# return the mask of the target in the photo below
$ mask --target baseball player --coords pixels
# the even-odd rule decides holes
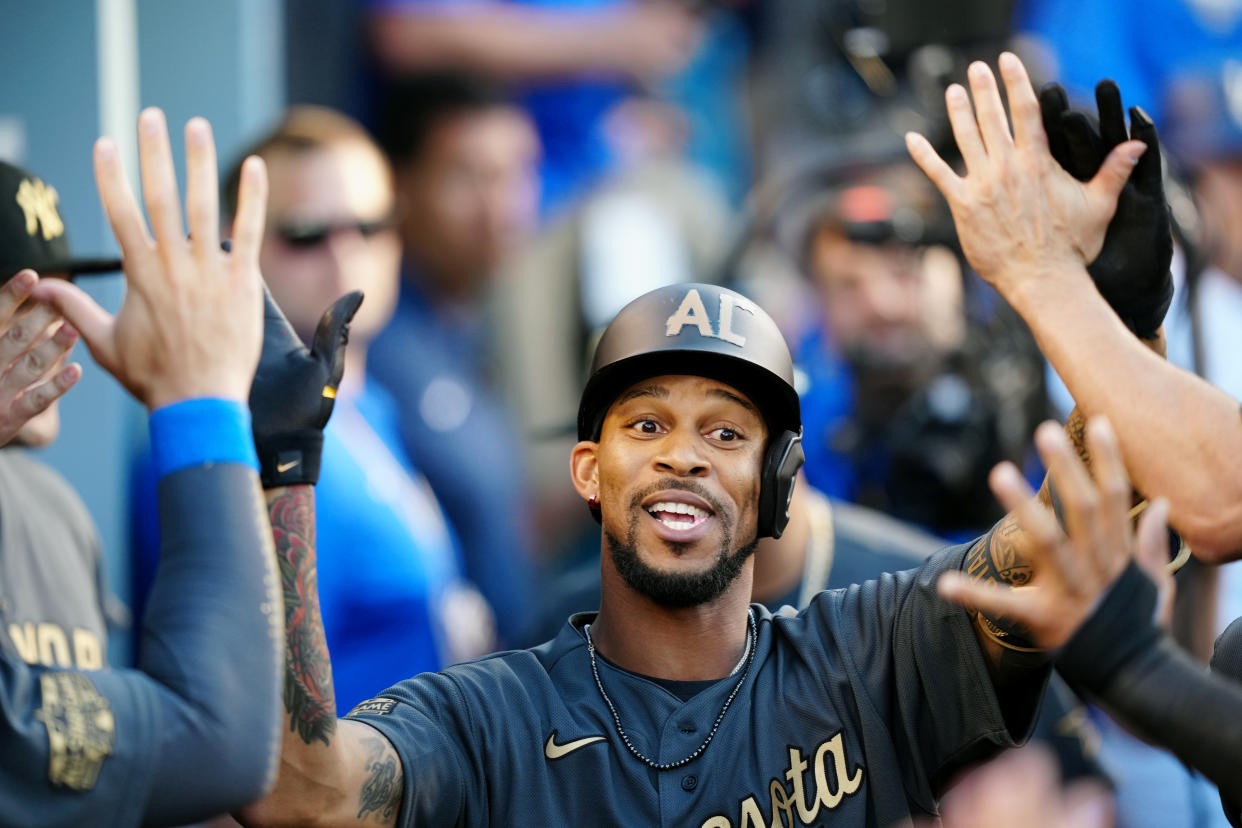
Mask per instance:
[[[270,301],[265,318],[258,258],[267,196],[263,164],[252,158],[244,172],[232,255],[218,250],[214,145],[207,123],[197,118],[186,126],[188,241],[182,226],[172,158],[162,112],[147,109],[138,123],[145,201],[154,235],[149,234],[121,169],[116,144],[101,138],[94,153],[100,195],[123,254],[128,292],[114,318],[69,282],[48,278],[32,285],[32,298],[57,310],[80,332],[96,360],[150,409],[151,439],[159,471],[162,561],[144,625],[137,670],[67,670],[28,665],[0,651],[0,826],[183,824],[235,808],[261,795],[274,780],[279,739],[280,655],[283,646],[270,526],[263,516],[256,471],[266,480],[285,452],[313,448],[339,377],[346,322],[359,297],[345,297],[325,316],[322,354],[307,354]],[[309,402],[293,391],[314,387]],[[250,413],[245,404],[258,369]]]
[[[934,814],[944,784],[955,771],[1025,737],[1049,668],[1043,653],[1001,619],[970,614],[936,594],[940,574],[964,570],[988,580],[1034,572],[1032,591],[1043,594],[1037,574],[1048,556],[1068,554],[1064,536],[1027,535],[1010,518],[987,538],[936,553],[922,567],[850,588],[820,593],[803,612],[776,615],[750,602],[754,546],[760,536],[780,536],[801,454],[799,411],[788,350],[772,319],[743,296],[713,285],[674,285],[645,294],[620,312],[600,340],[577,418],[580,440],[571,453],[572,482],[602,523],[602,594],[599,612],[573,616],[555,639],[534,649],[502,653],[408,680],[357,706],[343,721],[332,718],[324,650],[313,607],[303,607],[287,631],[303,635],[287,666],[293,681],[316,677],[321,708],[292,707],[274,793],[240,815],[246,824],[535,825],[888,825],[914,814]],[[1086,476],[1063,433],[1050,426],[1039,443],[1059,487],[1076,549],[1100,542],[1130,544],[1124,506],[1067,475]],[[314,578],[308,510],[272,507],[274,530],[294,538],[277,552],[293,577]],[[1004,506],[1031,510],[1017,470],[1007,465],[993,483]],[[306,505],[307,486],[269,492],[269,502]],[[1125,477],[1114,447],[1105,445],[1108,490]]]

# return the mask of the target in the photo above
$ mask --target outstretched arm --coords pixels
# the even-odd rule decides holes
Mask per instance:
[[[266,494],[285,603],[285,627],[286,641],[283,744],[276,786],[268,796],[236,815],[245,826],[349,825],[395,825],[403,790],[403,767],[387,738],[366,724],[350,720],[338,720],[328,652],[319,609],[315,563],[313,488],[307,484],[268,490]]]
[[[323,314],[308,352],[270,295],[265,293],[263,350],[249,399],[284,601],[285,650],[283,737],[279,774],[272,794],[238,816],[247,825],[364,824],[394,824],[402,795],[402,763],[385,737],[364,723],[337,719],[331,666],[320,613],[316,569],[314,486],[318,479],[323,436],[344,369],[349,323],[363,299],[357,291],[339,299]]]
[[[1054,518],[1042,504],[1028,496],[1019,515],[1025,528],[1051,551],[1030,587],[1005,587],[978,582],[953,572],[943,576],[938,586],[943,595],[976,611],[1023,625],[1034,643],[1048,652],[1061,676],[1148,740],[1167,749],[1211,779],[1235,802],[1242,798],[1242,731],[1221,724],[1235,722],[1242,716],[1242,689],[1202,669],[1156,625],[1157,589],[1143,571],[1158,575],[1167,555],[1165,526],[1168,504],[1160,499],[1145,511],[1132,541],[1125,515],[1127,487],[1114,436],[1103,420],[1092,420],[1087,434],[1096,460],[1097,497],[1090,497],[1088,481],[1057,477],[1067,492],[1067,517],[1072,537],[1086,524],[1094,525],[1089,546],[1055,540],[1061,533]]]
[[[224,256],[215,245],[215,154],[209,127],[199,118],[187,124],[187,207],[192,243],[185,238],[164,117],[158,110],[146,110],[138,123],[145,198],[155,235],[149,235],[121,169],[115,144],[104,138],[96,145],[95,168],[101,199],[123,251],[128,292],[115,319],[69,282],[47,280],[29,286],[34,299],[53,307],[79,330],[99,363],[151,410],[152,447],[157,456],[162,560],[145,621],[137,671],[82,672],[34,669],[0,658],[0,708],[6,721],[0,749],[0,800],[21,805],[22,820],[53,824],[184,824],[259,797],[274,778],[278,725],[279,655],[283,642],[277,622],[279,603],[267,523],[263,515],[244,399],[260,352],[258,249],[265,211],[266,183],[262,163],[249,162],[243,172],[233,256]]]
[[[1152,129],[1149,141],[1116,139],[1089,181],[1081,181],[1064,170],[1051,155],[1040,107],[1020,60],[1007,52],[1000,59],[1014,125],[1010,133],[993,75],[983,63],[972,64],[969,73],[975,112],[964,88],[953,84],[945,94],[954,134],[966,165],[966,176],[958,176],[920,135],[907,135],[909,153],[948,200],[964,251],[973,267],[1021,314],[1085,415],[1106,414],[1113,423],[1137,488],[1147,497],[1166,496],[1171,502],[1171,522],[1203,560],[1220,561],[1242,551],[1242,475],[1230,459],[1242,455],[1242,419],[1237,402],[1197,377],[1164,361],[1131,332],[1099,290],[1105,290],[1120,305],[1126,287],[1101,283],[1098,291],[1085,265],[1098,266],[1110,234],[1118,235],[1113,212],[1137,164],[1138,186],[1149,188],[1159,175]],[[1104,260],[1115,272],[1126,264],[1120,253]],[[1128,211],[1116,221],[1131,221]]]
[[[636,79],[660,79],[679,70],[692,56],[700,26],[693,12],[679,3],[660,1],[622,4],[618,9],[547,10],[497,2],[462,4],[451,2],[421,4],[416,8],[375,11],[368,22],[373,48],[381,64],[394,74],[456,66],[518,82],[601,73]]]

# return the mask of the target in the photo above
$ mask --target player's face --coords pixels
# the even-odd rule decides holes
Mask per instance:
[[[605,537],[613,564],[630,587],[663,605],[692,606],[714,600],[734,581],[756,544],[761,461],[768,433],[756,407],[745,395],[725,383],[694,376],[662,376],[636,384],[621,395],[608,412],[598,444],[596,470]]]
[[[307,151],[273,153],[268,162],[270,187],[266,236],[260,252],[260,267],[274,298],[303,340],[309,341],[321,314],[333,301],[351,290],[362,290],[366,297],[351,325],[351,338],[365,343],[379,332],[393,313],[399,284],[400,240],[390,224],[394,206],[391,178],[379,151],[363,142],[350,140]]]

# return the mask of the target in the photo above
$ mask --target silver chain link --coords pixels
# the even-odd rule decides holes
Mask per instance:
[[[757,627],[754,612],[752,608],[748,613],[748,630],[746,651],[743,657],[745,665],[742,674],[725,701],[706,738],[700,746],[688,756],[676,762],[658,763],[651,760],[633,745],[623,727],[617,710],[604,688],[598,668],[596,652],[591,636],[589,623],[583,628],[588,648],[591,667],[596,685],[612,716],[619,736],[625,746],[633,756],[650,768],[659,771],[675,769],[688,764],[703,754],[713,739],[727,711],[746,679],[757,648]]]

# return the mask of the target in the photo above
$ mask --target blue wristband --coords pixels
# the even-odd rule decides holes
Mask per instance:
[[[239,463],[257,471],[259,467],[252,436],[250,412],[245,404],[238,401],[215,398],[196,398],[178,402],[157,409],[150,414],[149,425],[153,463],[157,478],[162,478],[179,470],[208,463]]]

